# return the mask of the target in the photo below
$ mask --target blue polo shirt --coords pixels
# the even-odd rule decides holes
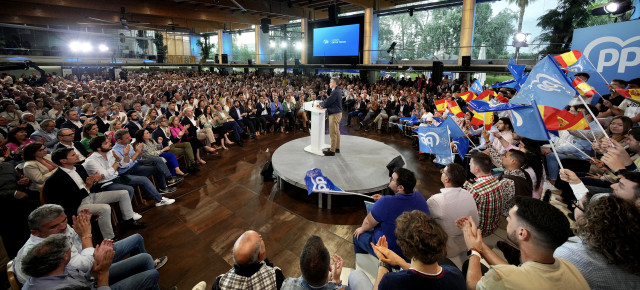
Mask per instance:
[[[413,269],[398,271],[400,272],[391,272],[384,275],[381,280],[379,285],[379,289],[397,289],[401,290],[408,289],[458,289],[462,290],[466,289],[465,279],[461,272],[455,267],[447,265],[441,265],[442,269],[441,273],[434,275],[424,274]]]
[[[373,218],[379,223],[374,229],[373,239],[372,241],[375,245],[381,236],[385,235],[390,249],[402,257],[407,260],[397,243],[395,234],[396,220],[403,212],[418,210],[422,211],[429,215],[430,214],[428,206],[425,199],[417,190],[410,194],[398,194],[391,196],[384,196],[374,203],[371,212]]]

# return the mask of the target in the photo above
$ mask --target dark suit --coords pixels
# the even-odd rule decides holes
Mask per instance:
[[[74,141],[73,144],[75,149],[79,151],[84,157],[87,157],[89,154],[83,144],[78,141]],[[64,148],[66,148],[66,146],[61,143],[57,143],[54,147],[53,151]]]
[[[163,130],[158,126],[152,133],[152,138],[157,141],[159,137],[162,137],[163,138],[162,143],[162,148],[163,148],[170,145],[168,144],[171,139],[172,136],[167,136],[164,130]]]
[[[245,113],[245,108],[241,105],[237,108],[237,110],[235,106],[231,108],[230,107],[229,114],[238,124],[242,126],[243,124],[247,126],[251,135],[255,135],[255,128],[252,121],[248,119],[248,115],[243,117],[242,116],[241,120],[239,115]],[[240,114],[238,114],[238,109],[240,112]]]
[[[82,126],[78,127],[73,123],[69,120],[66,120],[63,124],[62,122],[61,128],[66,128],[74,130],[75,134],[74,139],[74,141],[79,141],[81,140]],[[81,119],[80,122],[82,123]]]
[[[331,142],[331,146],[330,151],[335,153],[337,149],[340,149],[340,135],[339,126],[342,116],[342,98],[343,94],[341,88],[335,87],[331,92],[329,97],[322,103],[322,107],[326,109],[329,116],[329,127]]]
[[[72,216],[77,215],[78,209],[83,199],[89,195],[89,193],[85,188],[79,189],[74,181],[69,174],[58,168],[43,185],[43,194],[48,203],[58,204],[63,207],[68,219],[68,223],[72,225]],[[83,181],[87,179],[88,174],[82,165],[75,165],[76,171]],[[96,182],[92,190],[98,191],[99,186]]]
[[[142,125],[138,122],[130,120],[129,120],[124,127],[126,129],[129,131],[131,137],[134,138],[135,136],[135,134],[138,130],[143,129]]]
[[[400,116],[400,110],[401,104],[398,104],[394,110],[394,112],[393,114],[398,116],[401,117],[410,117],[411,111],[411,107],[409,104],[405,104],[402,111],[402,116]]]
[[[110,125],[108,121],[106,122],[101,119],[103,118],[97,117],[96,118],[96,124],[98,127],[99,132],[104,134],[106,132],[109,130]]]
[[[275,124],[275,119],[271,116],[270,111],[270,107],[268,106],[264,106],[259,101],[256,105],[256,111],[257,109],[256,115],[262,126],[261,126],[263,131],[267,131],[268,130],[268,126],[266,122],[269,121],[271,125]],[[263,111],[267,110],[267,114],[263,115],[262,114]]]

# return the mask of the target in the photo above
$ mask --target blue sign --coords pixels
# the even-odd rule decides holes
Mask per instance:
[[[418,134],[420,149],[421,152],[436,154],[436,162],[443,165],[446,165],[454,161],[451,152],[449,134],[447,126],[439,127],[418,127]]]
[[[522,88],[515,97],[510,100],[510,103],[530,105],[535,100],[537,104],[553,107],[559,109],[563,109],[577,93],[571,82],[561,70],[550,56],[546,56],[542,61],[535,65],[526,80],[522,85]]]
[[[313,191],[344,191],[333,184],[331,180],[322,174],[321,170],[317,168],[314,168],[306,172],[305,183],[307,187],[308,192],[309,196]]]
[[[571,49],[581,51],[583,55],[591,62],[598,72],[602,74],[608,83],[613,79],[618,79],[629,80],[640,76],[640,20],[633,20],[624,22],[610,24],[577,29],[574,30],[572,45]],[[608,91],[604,80],[598,74],[592,74],[588,82],[594,89],[602,94]]]

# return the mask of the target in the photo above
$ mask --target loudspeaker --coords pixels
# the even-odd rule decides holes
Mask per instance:
[[[224,64],[228,64],[228,54],[222,54],[222,63]]]
[[[300,60],[298,59],[294,59],[294,63],[296,67],[300,66],[301,64]]]
[[[471,58],[470,56],[462,56],[462,66],[468,67],[470,66]]]
[[[269,18],[264,18],[262,19],[261,20],[261,27],[262,33],[269,33],[269,26],[271,23],[271,19]]]
[[[442,62],[440,61],[434,61],[433,64],[432,76],[432,80],[437,84],[439,84],[443,77],[443,73],[444,67]]]
[[[249,74],[249,68],[245,67],[244,70],[244,74]]]
[[[251,59],[248,59],[248,64],[249,66],[253,65],[253,63]]]
[[[401,167],[400,168],[404,167],[405,163],[401,156],[399,155],[389,162],[388,166],[387,164],[386,166],[389,172],[389,177],[391,177],[395,168]]]
[[[338,20],[339,8],[337,5],[333,4],[328,7],[328,14],[330,23],[334,25],[337,24],[338,24]]]

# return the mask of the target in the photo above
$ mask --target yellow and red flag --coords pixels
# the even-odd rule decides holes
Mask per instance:
[[[539,110],[543,120],[547,129],[552,131],[565,130],[586,130],[590,129],[587,121],[582,113],[577,114],[579,115],[574,115],[569,112],[565,110],[561,110],[551,107],[540,105],[538,105]]]
[[[467,92],[463,92],[458,94],[466,103],[467,101],[467,103],[476,98],[476,96],[473,92],[469,91]]]
[[[509,101],[509,99],[505,97],[500,94],[499,93],[496,97],[496,101],[497,100],[502,103],[508,103]]]
[[[576,88],[580,95],[582,95],[588,97],[593,97],[597,92],[592,87],[582,80],[580,78],[576,78],[576,79],[572,81],[572,85]]]
[[[640,89],[616,89],[616,93],[617,92],[621,95],[627,98],[629,98],[635,101],[640,102]]]
[[[491,90],[486,90],[484,91],[473,100],[480,100],[489,101],[491,96],[496,97],[497,95],[497,93],[495,91]]]
[[[465,114],[464,114],[459,106],[456,101],[450,101],[449,103],[448,101],[448,106],[450,113],[454,114],[455,116],[459,118],[463,118]]]
[[[554,57],[555,59],[561,67],[567,67],[572,65],[575,64],[582,55],[581,51],[576,50],[572,50],[572,51],[562,54],[558,55]]]
[[[470,107],[468,107],[473,114],[473,118],[471,119],[470,124],[477,126],[485,126],[485,130],[490,130],[493,122],[493,112],[479,113],[475,111]]]
[[[443,113],[444,113],[446,109],[448,104],[446,99],[443,99],[435,101],[436,108],[438,112]]]

